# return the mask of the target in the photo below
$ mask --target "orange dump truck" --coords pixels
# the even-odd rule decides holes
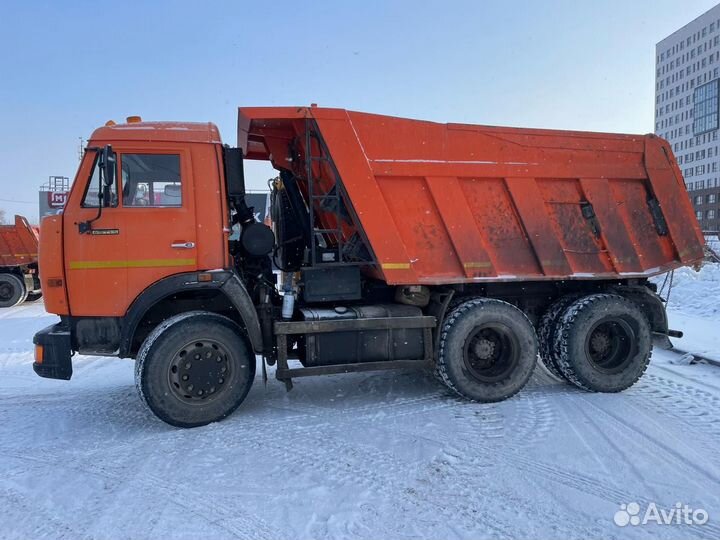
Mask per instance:
[[[28,222],[24,217],[16,215],[13,225],[0,225],[0,308],[10,307],[20,304],[27,299],[34,300],[40,297],[40,282],[38,274],[38,233]]]
[[[257,354],[290,389],[296,376],[414,367],[432,368],[446,385],[467,399],[490,402],[508,398],[524,387],[539,359],[551,374],[589,391],[618,392],[635,383],[647,368],[653,341],[665,346],[676,332],[669,330],[664,305],[649,277],[703,259],[703,239],[670,146],[658,137],[432,123],[314,106],[239,109],[237,148],[224,146],[213,124],[144,122],[136,118],[97,129],[92,135],[63,214],[42,220],[40,263],[47,310],[61,316],[61,322],[36,334],[35,370],[42,377],[70,379],[73,352],[136,359],[136,382],[142,399],[161,420],[185,428],[225,418],[243,401],[255,377]],[[272,188],[272,228],[258,221],[245,199],[243,160],[268,160],[278,172]]]

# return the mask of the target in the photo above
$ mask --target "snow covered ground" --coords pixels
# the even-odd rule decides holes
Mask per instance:
[[[669,299],[668,317],[671,328],[682,330],[685,334],[682,339],[673,340],[676,348],[705,356],[720,361],[720,264],[706,264],[698,271],[688,268],[682,268],[675,271],[671,281],[663,276],[653,279],[658,285],[661,296]]]
[[[539,370],[519,396],[498,404],[471,404],[457,399],[425,373],[404,371],[300,379],[291,393],[272,379],[265,388],[259,377],[247,400],[233,416],[220,423],[192,430],[176,430],[155,419],[142,407],[135,393],[131,361],[89,357],[76,358],[74,378],[69,382],[39,379],[32,371],[32,334],[55,320],[37,303],[0,311],[0,537],[5,538],[273,538],[648,538],[720,538],[720,366],[673,364],[681,355],[657,350],[645,378],[623,394],[592,394],[550,380]],[[720,356],[718,289],[707,289],[714,269],[702,279],[676,273],[672,296],[671,326],[688,332],[678,347]],[[705,525],[616,525],[613,519],[621,504],[638,503],[642,514],[651,502],[668,511],[678,502],[707,511],[710,519]],[[714,300],[702,305],[702,290]]]

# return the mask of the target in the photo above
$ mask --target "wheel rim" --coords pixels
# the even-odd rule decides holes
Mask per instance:
[[[180,348],[173,358],[168,369],[168,377],[170,389],[176,397],[185,403],[196,405],[204,404],[217,399],[230,388],[228,381],[231,374],[230,356],[227,350],[218,342],[208,339],[192,341]]]
[[[475,328],[465,341],[463,352],[464,365],[472,377],[481,382],[489,383],[504,379],[517,366],[519,355],[519,344],[515,335],[507,326],[500,324],[487,324]]]
[[[606,317],[593,325],[587,335],[585,349],[588,359],[598,370],[608,373],[619,373],[631,362],[637,348],[637,339],[636,332],[628,321],[618,317]]]

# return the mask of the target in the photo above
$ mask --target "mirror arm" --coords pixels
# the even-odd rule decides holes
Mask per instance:
[[[104,202],[102,193],[98,193],[98,203],[99,203],[97,215],[93,218],[85,221],[78,224],[80,234],[84,234],[89,233],[92,229],[92,223],[96,221],[100,218],[102,214],[102,210]]]

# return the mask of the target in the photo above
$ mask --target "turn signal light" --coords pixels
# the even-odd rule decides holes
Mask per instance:
[[[35,362],[38,364],[43,364],[44,349],[43,345],[36,344],[35,346],[35,350],[34,354],[35,358]]]
[[[208,282],[212,281],[212,274],[210,273],[199,273],[197,277],[199,283],[200,282]]]
[[[142,122],[142,118],[141,117],[137,115],[132,115],[134,116],[129,116],[126,118],[126,122],[129,123],[138,123]]]

